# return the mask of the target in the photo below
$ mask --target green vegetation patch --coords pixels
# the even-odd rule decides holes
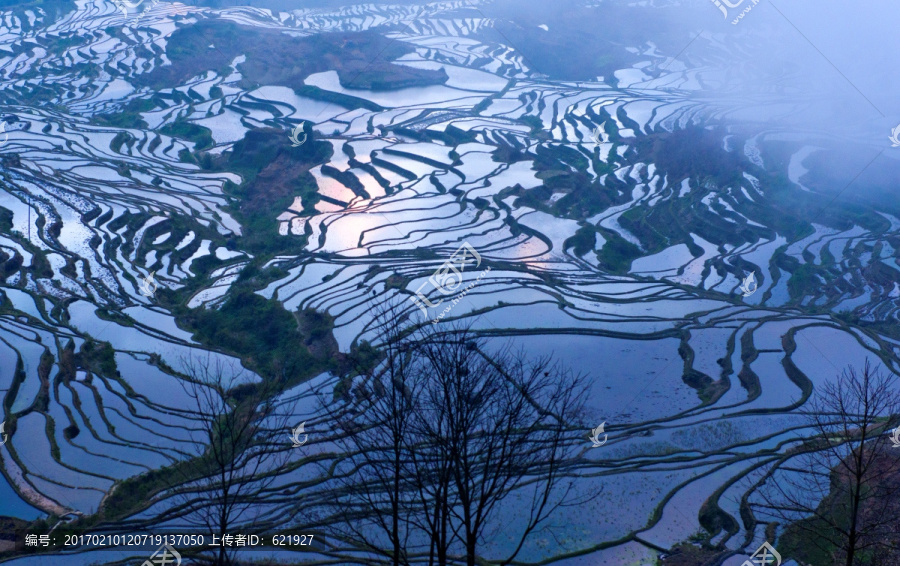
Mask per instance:
[[[601,264],[606,269],[615,273],[627,273],[631,267],[631,263],[637,258],[642,256],[641,250],[635,245],[625,240],[615,233],[607,230],[603,234],[607,242],[597,254]]]
[[[686,129],[650,135],[636,138],[633,144],[638,153],[637,160],[656,164],[659,171],[664,172],[672,179],[690,177],[713,181],[721,187],[728,184],[737,185],[742,181],[742,157],[738,152],[726,152],[722,146],[723,132],[717,129],[709,130],[699,127],[691,127]]]
[[[291,382],[309,377],[328,368],[328,359],[315,356],[309,351],[326,337],[330,337],[331,329],[326,321],[307,325],[304,329],[307,333],[301,333],[297,318],[283,308],[278,301],[268,300],[248,290],[238,290],[218,309],[186,309],[181,320],[195,333],[195,338],[206,344],[213,344],[238,355],[247,367],[263,376],[284,376]],[[320,348],[321,353],[331,352],[326,348]]]
[[[571,2],[544,2],[537,0],[500,0],[485,7],[487,17],[498,17],[494,29],[484,31],[485,41],[499,41],[498,32],[506,43],[516,46],[530,67],[555,79],[568,80],[595,80],[599,76],[613,77],[615,70],[629,67],[639,59],[623,47],[644,42],[631,27],[620,25],[624,21],[641,21],[640,30],[662,40],[672,34],[671,27],[654,11],[641,11],[639,16],[634,9],[614,3],[604,3],[590,7]],[[548,26],[546,30],[537,27],[544,24]]]
[[[158,67],[151,73],[137,77],[137,82],[154,89],[170,88],[183,84],[190,78],[211,70],[226,75],[232,61],[242,54],[247,59],[237,67],[250,85],[278,85],[300,90],[306,87],[304,80],[311,74],[331,70],[337,71],[342,85],[347,88],[382,90],[390,90],[407,87],[443,84],[448,78],[445,72],[396,65],[390,62],[413,51],[412,47],[400,42],[390,40],[375,32],[317,34],[309,37],[293,37],[276,31],[243,26],[223,20],[205,20],[175,30],[167,43],[166,54],[172,64]]]
[[[186,139],[196,144],[195,150],[200,150],[212,147],[214,143],[211,132],[208,128],[199,125],[184,121],[177,121],[163,127],[158,131],[165,135]]]
[[[114,379],[118,377],[118,372],[115,357],[115,351],[108,342],[98,342],[89,336],[82,345],[78,353],[74,355],[74,363],[76,367],[92,373]]]
[[[113,113],[101,114],[92,117],[91,122],[97,125],[116,128],[126,128],[146,130],[150,129],[148,125],[141,115],[141,112],[146,112],[154,109],[158,105],[151,99],[142,99],[131,101],[118,111]]]
[[[307,126],[306,133],[308,141],[299,147],[292,146],[286,133],[278,129],[251,130],[237,143],[226,157],[225,167],[230,171],[240,174],[245,181],[239,186],[230,183],[225,186],[227,190],[235,199],[235,215],[244,228],[241,247],[256,255],[288,252],[292,247],[302,246],[303,240],[298,237],[286,237],[278,235],[278,216],[291,206],[297,196],[301,196],[305,211],[312,213],[314,205],[318,200],[318,188],[315,180],[309,170],[317,165],[327,163],[333,151],[331,144],[315,141],[312,130]]]
[[[6,11],[10,11],[19,17],[22,30],[26,32],[33,30],[29,17],[25,13],[26,10],[34,11],[39,10],[45,14],[44,24],[55,21],[61,16],[75,10],[77,7],[74,0],[0,0],[0,10]]]
[[[689,543],[682,543],[674,547],[671,553],[666,555],[659,563],[663,566],[706,566],[720,563],[722,558],[728,555],[729,553],[718,550],[706,548]]]

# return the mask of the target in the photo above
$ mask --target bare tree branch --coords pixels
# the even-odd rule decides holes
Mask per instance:
[[[895,525],[900,493],[900,459],[892,452],[886,432],[900,424],[900,384],[894,374],[872,367],[867,360],[861,373],[851,367],[840,374],[835,381],[826,383],[810,400],[810,407],[805,413],[813,434],[798,449],[782,458],[763,480],[758,492],[765,504],[753,506],[762,515],[790,524],[791,528],[810,535],[807,539],[834,558],[835,562],[853,566],[860,563],[864,555],[896,553],[900,545],[900,539]]]

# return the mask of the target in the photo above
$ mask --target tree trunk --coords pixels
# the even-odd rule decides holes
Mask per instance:
[[[854,478],[854,484],[851,491],[851,522],[848,540],[847,555],[846,566],[852,566],[854,562],[854,557],[857,543],[860,508],[862,496],[864,468],[863,464],[866,447],[865,442],[866,442],[868,418],[861,425],[861,438],[859,447],[854,456],[855,461]],[[868,391],[868,374],[866,374],[866,388]]]
[[[218,556],[217,566],[226,566],[227,562],[227,558],[226,549],[224,543],[224,541],[220,538],[219,557]],[[223,529],[220,536],[226,534]]]
[[[440,509],[439,522],[438,526],[439,530],[438,548],[439,566],[446,566],[448,562],[447,551],[448,553],[448,542],[447,538],[448,534],[449,508],[447,501],[449,490],[445,483],[438,492],[442,495],[438,499],[439,503],[437,507]]]
[[[223,500],[221,510],[219,516],[219,525],[220,537],[223,537],[228,531],[228,503],[229,491],[227,487],[223,491]],[[223,539],[220,540],[221,545],[219,549],[219,556],[217,566],[227,566],[228,562],[227,550]]]
[[[393,562],[394,566],[400,566],[400,555],[401,551],[400,544],[399,519],[400,508],[399,502],[400,492],[400,448],[395,444],[394,480],[393,484],[394,494],[392,506],[393,556]]]

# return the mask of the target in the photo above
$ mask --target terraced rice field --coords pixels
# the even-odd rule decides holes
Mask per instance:
[[[222,306],[257,253],[239,246],[248,229],[237,220],[230,186],[244,183],[241,171],[206,169],[189,157],[201,143],[176,134],[187,123],[209,129],[208,155],[225,155],[253,129],[290,130],[302,123],[331,157],[309,170],[317,188],[270,215],[286,250],[258,266],[280,274],[253,291],[291,313],[313,309],[332,318],[334,342],[342,354],[363,340],[380,344],[373,314],[381,305],[402,304],[410,321],[429,325],[446,307],[421,310],[411,298],[418,289],[435,304],[442,296],[428,278],[465,242],[480,254],[481,266],[464,272],[463,286],[478,282],[437,324],[465,323],[494,344],[507,340],[533,355],[550,354],[591,379],[583,420],[571,423],[573,437],[585,437],[580,463],[571,473],[578,493],[597,497],[552,516],[563,536],[532,536],[518,559],[571,565],[644,563],[702,530],[700,516],[715,510],[731,528],[709,534],[732,551],[753,550],[764,540],[763,523],[747,528],[756,479],[804,432],[799,412],[811,393],[845,367],[872,358],[897,373],[900,342],[884,329],[897,322],[900,303],[900,219],[873,206],[848,219],[793,216],[784,207],[807,192],[805,164],[818,146],[786,141],[786,133],[722,126],[727,110],[701,99],[703,68],[688,68],[645,46],[633,49],[644,62],[616,73],[616,81],[566,82],[540,74],[494,31],[495,21],[455,0],[414,7],[363,5],[336,10],[302,9],[278,13],[246,6],[216,10],[159,2],[132,28],[112,1],[76,0],[75,9],[52,22],[42,9],[2,13],[0,68],[5,94],[6,138],[0,146],[0,389],[10,440],[0,448],[2,514],[29,520],[42,516],[92,515],[124,481],[197,454],[195,413],[177,375],[198,352],[238,367],[236,355],[213,352],[175,319]],[[238,56],[224,69],[205,71],[177,87],[152,90],[137,79],[169,64],[166,45],[179,25],[211,17],[296,37],[374,31],[412,48],[395,64],[447,73],[443,84],[382,90],[344,87],[336,71],[313,72],[303,82],[347,104],[307,96],[299,89],[247,81]],[[335,381],[327,372],[282,395],[310,434],[308,448],[280,471],[257,520],[320,532],[324,545],[302,555],[310,563],[365,563],[365,553],[327,534],[338,518],[330,506],[331,463],[340,460],[334,421],[346,406],[315,402]],[[735,172],[726,183],[654,163],[653,143],[707,143],[711,137]],[[122,524],[152,528],[180,524],[179,500],[164,493]],[[57,557],[54,565],[125,560],[128,550],[101,553],[83,548]],[[142,295],[139,283],[153,273],[161,296],[178,297],[177,305]],[[593,451],[585,433],[605,420],[610,442]],[[135,107],[143,125],[104,123],[101,119]],[[504,555],[510,542],[498,535],[487,542],[487,555]],[[787,152],[789,186],[770,186]],[[751,271],[759,282],[757,293],[742,297],[740,284]],[[516,505],[507,502],[494,528],[516,517]],[[247,369],[234,385],[261,380]],[[10,564],[40,564],[40,557],[23,557]]]

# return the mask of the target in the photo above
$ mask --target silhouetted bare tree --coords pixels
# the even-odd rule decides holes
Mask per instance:
[[[341,501],[351,500],[354,517],[366,516],[363,522],[349,527],[368,549],[378,549],[378,538],[361,525],[374,525],[391,547],[381,552],[393,565],[409,564],[410,540],[424,540],[428,547],[427,564],[444,565],[461,558],[470,566],[477,563],[492,520],[497,526],[499,506],[514,491],[527,500],[516,522],[504,522],[504,534],[514,541],[511,551],[497,564],[509,564],[520,552],[529,536],[561,505],[571,501],[571,484],[563,486],[564,468],[572,463],[576,444],[584,439],[570,427],[582,408],[585,391],[583,378],[566,371],[548,357],[528,361],[525,353],[505,347],[492,353],[485,349],[486,343],[461,326],[439,334],[433,327],[405,336],[399,318],[390,313],[381,317],[385,340],[381,364],[361,377],[355,391],[360,401],[355,418],[345,424],[346,463],[355,475],[348,475]]]
[[[372,357],[370,349],[364,346],[352,360],[351,371],[358,374],[354,393],[359,399],[352,411],[356,414],[339,420],[341,433],[335,441],[343,450],[343,465],[336,475],[342,488],[333,492],[335,507],[346,515],[338,528],[373,552],[383,555],[388,562],[397,566],[408,564],[407,549],[410,534],[411,508],[410,455],[414,439],[411,422],[419,389],[417,375],[411,370],[410,357],[412,343],[405,338],[401,318],[402,308],[396,304],[377,307],[375,331],[383,340],[377,363]],[[385,537],[389,543],[389,548],[384,548]]]
[[[531,534],[561,505],[569,500],[572,484],[561,486],[565,467],[572,463],[577,444],[584,440],[570,428],[582,411],[586,390],[583,378],[563,369],[549,357],[529,359],[525,352],[505,346],[494,352],[486,351],[486,341],[475,338],[467,329],[458,329],[452,333],[428,336],[422,343],[423,370],[427,376],[416,421],[417,431],[432,450],[423,454],[437,457],[432,464],[419,457],[416,468],[430,470],[440,493],[442,532],[454,533],[464,545],[466,564],[473,566],[479,561],[478,551],[487,534],[486,530],[503,500],[514,492],[530,495],[517,516],[522,520],[516,532],[513,520],[503,523],[504,534],[515,542],[509,555],[496,563],[504,565],[513,561]]]
[[[791,525],[799,533],[806,533],[804,540],[816,545],[823,552],[829,554],[834,564],[875,564],[868,561],[872,555],[897,548],[899,543],[896,514],[900,507],[900,459],[892,448],[887,432],[900,424],[900,383],[894,374],[872,367],[867,360],[861,373],[851,367],[838,375],[836,381],[827,383],[811,399],[809,409],[805,412],[814,435],[786,456],[764,479],[759,492],[765,503],[756,508],[761,514]]]
[[[182,360],[186,378],[181,385],[193,401],[194,421],[198,427],[190,434],[198,450],[195,457],[175,467],[182,479],[179,495],[182,500],[185,519],[221,539],[239,526],[245,528],[253,525],[267,489],[277,476],[275,472],[287,461],[287,453],[290,443],[280,438],[288,428],[286,417],[275,416],[270,403],[277,390],[270,382],[247,385],[247,373],[240,366],[209,355]],[[219,566],[230,564],[232,548],[220,545],[214,563]]]

